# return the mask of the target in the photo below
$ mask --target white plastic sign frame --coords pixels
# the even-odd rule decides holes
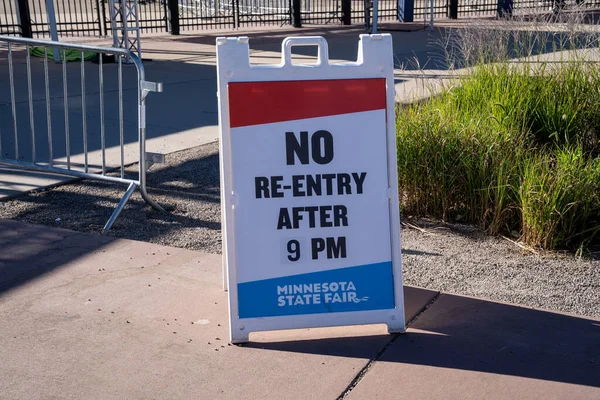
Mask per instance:
[[[402,277],[395,123],[394,80],[392,39],[390,34],[364,34],[360,36],[357,62],[329,63],[327,41],[321,37],[291,37],[283,40],[281,63],[274,65],[250,65],[248,37],[217,38],[217,62],[220,144],[221,199],[223,236],[223,271],[224,285],[229,295],[230,339],[232,343],[247,343],[251,332],[272,330],[374,324],[386,324],[390,333],[406,331]],[[258,203],[259,184],[255,174],[282,175],[276,163],[286,157],[287,135],[281,156],[264,155],[259,157],[253,154],[276,152],[271,143],[282,144],[287,131],[299,132],[298,120],[273,117],[274,110],[265,113],[272,121],[248,127],[238,121],[238,116],[232,114],[230,101],[245,103],[250,96],[232,95],[234,85],[282,82],[280,93],[285,93],[286,86],[325,82],[363,82],[375,80],[381,84],[380,108],[371,112],[339,112],[335,115],[301,120],[323,122],[333,132],[340,123],[355,131],[353,139],[336,151],[336,157],[353,168],[357,155],[372,154],[370,158],[355,168],[369,169],[370,196],[377,201],[371,204],[368,196],[360,197],[360,178],[364,180],[367,173],[343,174],[354,183],[353,194],[348,183],[348,193],[334,193],[337,202],[361,200],[352,206],[354,211],[348,211],[340,204],[335,227],[326,231],[355,229],[346,219],[363,221],[354,244],[358,244],[362,268],[390,264],[383,287],[393,295],[374,309],[353,303],[375,304],[381,288],[371,285],[372,303],[360,293],[361,281],[317,283],[321,269],[327,272],[349,269],[334,267],[347,260],[329,260],[311,264],[315,282],[298,286],[296,295],[293,281],[277,286],[277,293],[271,291],[268,298],[285,306],[291,311],[277,314],[279,309],[262,298],[253,303],[248,293],[262,297],[265,286],[252,287],[252,291],[243,285],[295,276],[288,274],[269,276],[261,268],[286,270],[286,259],[280,254],[266,256],[257,249],[285,247],[285,243],[294,232],[282,230],[280,224],[296,224],[301,217],[290,217],[285,208],[297,204],[283,199],[262,199]],[[315,64],[292,64],[292,46],[318,46],[318,58]],[[290,166],[290,152],[288,148],[284,188],[290,190],[291,171],[306,172],[305,166]],[[363,262],[366,254],[381,248],[387,249],[388,254],[375,253],[386,262]],[[313,310],[332,300],[332,295],[348,303],[329,305],[317,312],[303,311],[304,300],[318,304],[306,305],[304,310]],[[265,178],[265,188],[271,183],[271,198],[278,183]],[[373,270],[364,270],[367,274],[353,276],[369,279]],[[339,247],[334,243],[332,254],[339,256]],[[249,105],[236,105],[235,109],[244,111]],[[365,210],[384,210],[374,216]],[[245,301],[238,303],[242,286]],[[299,147],[302,137],[294,136],[296,143]],[[297,250],[297,242],[286,251]],[[305,214],[303,223],[308,225],[309,216]],[[256,198],[248,195],[256,188]],[[321,215],[321,223],[329,220]],[[316,247],[313,242],[313,262]],[[269,189],[262,194],[269,197]],[[356,124],[363,126],[355,130]]]

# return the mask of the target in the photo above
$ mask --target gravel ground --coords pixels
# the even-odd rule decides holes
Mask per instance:
[[[548,253],[533,254],[504,239],[487,236],[473,227],[464,225],[448,225],[421,220],[410,223],[423,229],[406,228],[402,230],[403,264],[405,284],[449,292],[520,304],[527,306],[600,318],[600,260],[579,259],[567,254]],[[154,166],[148,176],[148,191],[160,204],[168,204],[173,210],[168,213],[159,213],[148,207],[136,192],[108,235],[215,253],[221,252],[218,145],[215,143],[168,155],[165,164]],[[0,218],[11,219],[87,232],[99,233],[124,192],[124,187],[101,182],[80,181],[52,189],[23,195],[0,204]]]

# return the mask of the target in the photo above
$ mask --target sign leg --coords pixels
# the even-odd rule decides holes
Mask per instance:
[[[248,343],[249,341],[249,332],[243,331],[239,329],[231,329],[231,343],[235,344],[239,344]]]
[[[392,322],[387,324],[388,329],[388,333],[405,333],[406,329],[405,324],[403,319],[402,319],[398,321],[397,322],[393,321]]]

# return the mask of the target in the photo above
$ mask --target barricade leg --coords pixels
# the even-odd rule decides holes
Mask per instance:
[[[113,212],[111,216],[105,225],[103,229],[103,233],[106,233],[112,226],[116,220],[127,203],[131,196],[135,190],[137,185],[135,183],[131,183],[128,188],[126,192]]]

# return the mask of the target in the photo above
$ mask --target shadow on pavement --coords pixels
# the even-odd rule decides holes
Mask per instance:
[[[214,252],[220,250],[221,242],[219,167],[218,155],[209,153],[181,161],[175,161],[173,165],[160,165],[155,167],[160,172],[150,175],[148,184],[154,198],[163,204],[168,204],[175,208],[171,212],[159,213],[149,207],[136,191],[108,235],[98,235],[126,189],[124,186],[98,181],[83,180],[61,186],[53,190],[27,193],[12,201],[0,202],[0,299],[4,293],[35,280],[59,268],[67,266],[73,261],[99,251],[114,241],[115,237],[161,243],[162,238],[169,237],[173,231],[185,231],[173,245],[190,248],[195,246],[208,247]],[[2,219],[10,218],[21,222]],[[135,170],[137,165],[129,169]]]
[[[48,230],[45,226],[29,225],[12,221],[0,220],[0,279],[0,297],[7,291],[53,271],[66,265],[71,261],[102,249],[115,240],[114,238],[81,234],[66,230]]]
[[[280,53],[283,39],[290,36],[323,36],[328,42],[329,58],[332,60],[357,61],[359,35],[366,32],[358,27],[336,29],[317,27],[294,30],[277,30],[267,33],[251,32],[215,35],[208,35],[200,37],[182,36],[178,39],[190,43],[195,43],[207,45],[214,45],[218,36],[228,36],[232,37],[245,36],[249,38],[250,52],[271,52]],[[422,68],[431,69],[445,69],[441,48],[438,44],[445,33],[446,29],[440,28],[432,32],[424,32],[420,29],[416,31],[389,32],[393,37],[395,68],[416,69]],[[297,46],[292,49],[292,54],[316,57],[317,53],[316,47],[310,46]],[[273,63],[278,63],[279,59],[273,59]]]
[[[600,321],[460,296],[443,294],[411,324],[407,333],[395,336],[391,344],[377,361],[381,362],[411,364],[474,371],[590,386],[600,387]],[[365,357],[360,349],[374,338],[352,337],[350,338],[309,340],[271,343],[251,343],[247,346],[279,351],[329,355],[343,357]]]

